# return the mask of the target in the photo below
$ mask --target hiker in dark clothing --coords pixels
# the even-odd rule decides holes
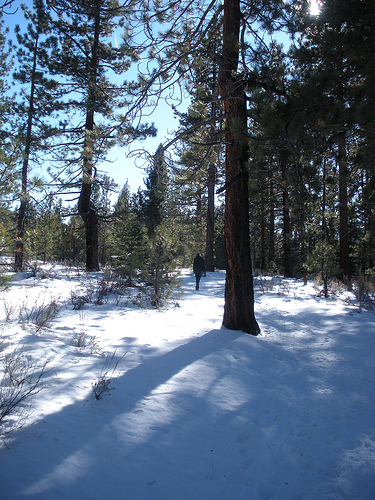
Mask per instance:
[[[199,284],[202,274],[206,277],[206,273],[204,259],[197,253],[193,263],[193,271],[195,275],[196,279],[196,290],[199,290]]]

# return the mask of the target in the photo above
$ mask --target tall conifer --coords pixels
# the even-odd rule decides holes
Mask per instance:
[[[78,3],[73,0],[63,0],[56,2],[51,0],[49,4],[56,33],[56,45],[50,69],[63,78],[69,101],[71,121],[64,131],[67,138],[62,151],[65,158],[65,169],[69,168],[66,184],[79,187],[78,212],[84,222],[86,235],[86,269],[93,272],[99,268],[98,234],[98,212],[92,201],[92,186],[98,180],[97,163],[105,158],[108,150],[116,141],[127,143],[135,137],[144,137],[151,133],[155,133],[154,129],[143,125],[133,127],[132,116],[128,116],[132,96],[140,89],[141,84],[121,81],[132,62],[137,61],[137,49],[132,47],[131,30],[125,27],[137,2],[120,3],[116,0],[85,0]]]

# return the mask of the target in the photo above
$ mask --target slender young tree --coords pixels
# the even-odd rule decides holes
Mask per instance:
[[[25,118],[26,123],[19,132],[20,139],[23,144],[21,183],[21,199],[19,208],[16,233],[15,270],[20,272],[23,267],[23,252],[25,231],[27,215],[30,161],[34,157],[37,150],[40,154],[46,147],[46,141],[56,132],[56,128],[48,124],[49,119],[56,109],[60,109],[59,97],[57,93],[58,83],[45,75],[47,54],[46,49],[48,45],[48,21],[43,0],[33,0],[33,11],[29,11],[25,6],[22,7],[25,16],[29,21],[26,32],[22,33],[20,27],[16,27],[18,47],[16,52],[18,64],[17,70],[13,76],[15,80],[25,87],[30,87],[25,92],[23,99],[19,106],[18,112],[21,117],[21,124]]]
[[[152,163],[148,171],[148,175],[145,180],[146,188],[143,195],[143,206],[142,208],[144,220],[150,237],[154,236],[156,227],[162,223],[165,217],[167,199],[168,179],[167,169],[164,157],[163,145],[159,145],[154,155]]]
[[[11,205],[20,199],[19,192],[19,179],[20,175],[19,170],[20,157],[19,148],[15,139],[12,135],[12,131],[15,125],[14,121],[14,96],[9,95],[10,87],[8,76],[12,68],[13,61],[10,56],[11,54],[6,42],[6,31],[2,18],[2,13],[0,10],[0,250],[3,251],[8,249],[14,242],[12,238],[14,234],[14,226],[13,215],[11,212]]]
[[[214,226],[215,218],[215,192],[216,170],[215,164],[210,163],[208,167],[207,178],[207,207],[206,230],[205,262],[206,267],[206,271],[214,271],[214,234],[215,224]]]
[[[15,126],[14,100],[15,96],[9,94],[10,90],[9,75],[13,67],[14,62],[11,56],[11,52],[7,44],[6,35],[8,30],[4,26],[3,17],[0,9],[0,188],[1,204],[5,206],[5,200],[16,201],[12,196],[17,196],[17,188],[16,184],[17,172],[18,148],[16,146],[16,142],[12,132]]]
[[[139,218],[134,206],[135,204],[131,197],[128,184],[125,184],[114,207],[113,218],[112,265],[119,273],[126,276],[126,284],[131,287],[136,276],[140,279],[144,278],[146,267],[148,248],[148,240],[146,227],[142,223]]]

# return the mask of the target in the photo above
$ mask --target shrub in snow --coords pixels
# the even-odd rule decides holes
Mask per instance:
[[[10,322],[17,309],[16,304],[11,300],[7,300],[10,298],[4,295],[3,300],[3,304],[5,315],[5,320],[6,322]]]
[[[35,302],[30,308],[23,304],[20,309],[20,322],[31,322],[35,324],[36,331],[38,332],[43,329],[47,329],[51,327],[52,321],[57,317],[59,310],[59,306],[56,298],[51,298],[47,303],[45,302],[40,303],[39,297]]]
[[[3,331],[4,327],[2,325],[1,329],[0,338],[0,352],[4,351],[6,349],[7,345],[6,341],[3,339],[2,334],[3,336]]]
[[[72,291],[71,294],[71,301],[74,310],[79,310],[83,308],[85,304],[89,303],[93,300],[92,299],[94,292],[94,287],[92,283],[89,283],[83,291]]]
[[[0,369],[2,372],[2,377],[0,381],[0,436],[5,436],[17,428],[21,427],[29,415],[31,410],[30,399],[43,388],[41,380],[45,372],[47,361],[40,367],[32,360],[30,360],[21,352],[14,350],[2,356]]]
[[[279,294],[285,296],[289,296],[290,292],[290,285],[288,281],[281,281],[281,282],[279,290]]]
[[[12,279],[12,275],[0,274],[0,291],[5,290],[8,288],[11,283]]]
[[[107,353],[104,363],[99,376],[97,380],[92,383],[93,392],[96,399],[99,400],[105,392],[109,392],[110,390],[109,386],[116,370],[118,365],[121,358],[115,360],[116,350],[111,354]]]
[[[357,300],[359,304],[360,309],[372,310],[374,306],[375,294],[375,285],[374,281],[370,276],[360,275],[353,284],[353,291]]]
[[[104,376],[101,376],[98,380],[92,383],[92,386],[95,398],[98,400],[101,399],[103,393],[105,392],[109,392],[109,384],[111,383],[111,379]]]
[[[59,307],[57,301],[53,299],[47,304],[45,306],[44,304],[35,310],[33,321],[34,321],[37,331],[44,329],[48,329],[51,325],[52,322],[56,317],[59,311]]]
[[[27,263],[25,267],[26,267],[29,272],[31,277],[37,277],[37,275],[41,269],[41,268],[38,262],[37,261],[33,263],[30,263],[32,262]]]
[[[83,329],[79,332],[74,334],[73,345],[78,349],[83,350],[87,350],[92,355],[98,355],[102,356],[104,355],[96,336],[92,336],[87,334]]]
[[[112,290],[112,279],[111,273],[109,269],[105,269],[103,276],[99,282],[98,285],[96,292],[97,296],[95,302],[96,305],[102,305],[106,302],[108,301],[108,295]]]
[[[275,281],[273,277],[269,277],[259,276],[256,279],[256,284],[258,285],[260,293],[264,293],[273,290],[275,283]]]

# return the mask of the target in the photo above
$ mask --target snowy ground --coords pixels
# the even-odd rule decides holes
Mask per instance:
[[[70,301],[71,293],[85,281],[58,272],[54,277],[37,281],[33,278],[16,281],[8,292],[1,294],[0,316],[10,312],[10,304],[24,305],[53,295],[62,307],[50,330],[36,331],[31,320],[20,325],[15,312],[4,328],[3,340],[24,345],[25,356],[33,355],[38,362],[49,361],[43,389],[33,398],[33,411],[22,429],[14,432],[0,447],[0,499],[97,500],[144,500],[371,499],[375,499],[375,316],[373,312],[361,311],[349,301],[317,298],[314,288],[294,280],[278,280],[272,290],[256,293],[256,315],[263,333],[256,337],[221,328],[225,273],[208,273],[198,293],[194,289],[194,277],[186,271],[181,275],[184,293],[177,307],[159,311],[117,304],[114,296],[104,305],[87,304],[80,310],[74,310]],[[119,359],[108,390],[99,401],[93,396],[92,383],[98,380],[105,360],[103,352],[115,353],[112,365]],[[83,333],[92,337],[91,347],[74,347],[74,337]]]

